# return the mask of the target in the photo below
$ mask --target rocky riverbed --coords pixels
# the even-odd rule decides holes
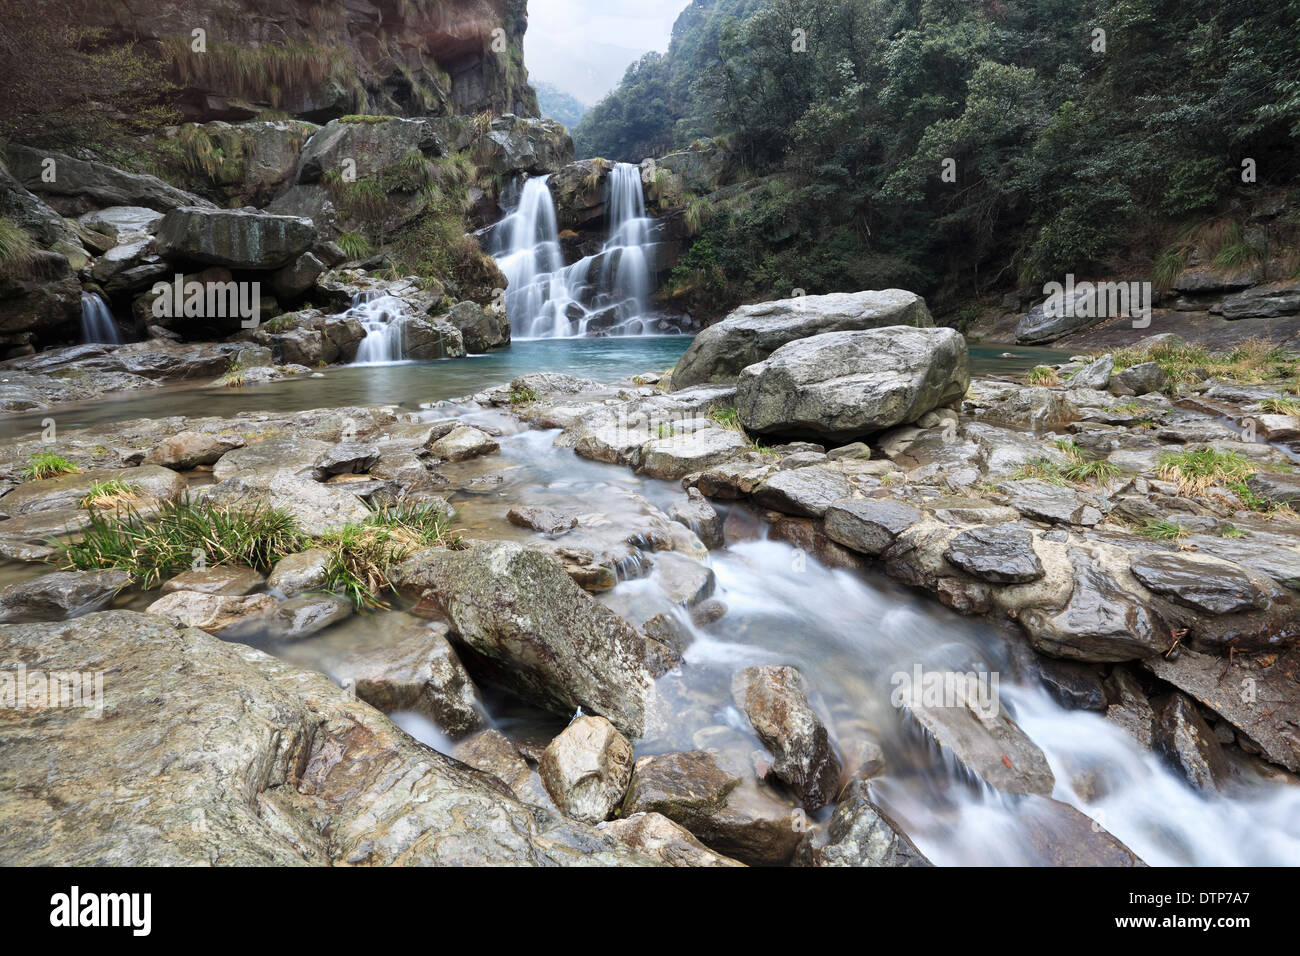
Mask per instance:
[[[1211,376],[1171,383],[1160,363],[1088,356],[1019,378],[971,376],[960,335],[933,327],[921,300],[861,293],[858,301],[815,303],[816,329],[779,302],[760,342],[749,315],[713,327],[677,366],[611,382],[540,372],[426,408],[383,405],[130,420],[17,437],[0,457],[0,641],[6,666],[30,675],[99,674],[102,716],[44,701],[4,712],[0,797],[5,863],[559,863],[709,865],[906,865],[983,861],[1126,865],[1148,862],[1295,862],[1300,733],[1300,612],[1294,397],[1284,381],[1247,385]],[[117,551],[63,547],[119,533],[129,508],[142,539],[195,508],[290,516],[293,532],[242,561],[200,562],[149,580]],[[358,528],[380,537],[378,608],[345,585],[355,582]],[[1201,834],[1254,814],[1234,858]],[[947,695],[890,697],[911,674],[937,678]],[[441,514],[437,529],[375,519],[397,514]],[[57,454],[64,474],[34,477],[41,454]],[[1179,819],[1155,821],[1155,796]]]

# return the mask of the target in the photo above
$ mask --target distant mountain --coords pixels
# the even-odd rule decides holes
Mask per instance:
[[[574,96],[551,83],[535,80],[532,84],[537,93],[541,115],[555,120],[572,130],[590,108]]]

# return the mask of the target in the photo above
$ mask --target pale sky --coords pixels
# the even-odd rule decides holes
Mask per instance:
[[[590,106],[617,84],[627,66],[648,51],[666,51],[670,37],[672,24],[690,0],[530,0],[528,7],[528,27],[524,40],[525,62],[532,79],[552,83]]]

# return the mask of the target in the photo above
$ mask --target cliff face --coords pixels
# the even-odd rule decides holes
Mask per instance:
[[[109,41],[139,41],[169,62],[169,73],[179,88],[178,105],[189,120],[247,120],[269,109],[318,122],[357,112],[415,115],[470,114],[484,112],[538,116],[537,102],[523,64],[522,42],[527,23],[526,0],[118,0],[112,4],[88,0],[70,4],[73,22],[103,28]],[[205,30],[206,50],[194,50],[194,30]]]

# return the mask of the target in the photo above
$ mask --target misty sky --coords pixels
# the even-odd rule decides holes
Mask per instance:
[[[648,50],[666,51],[673,22],[690,0],[530,0],[528,7],[528,27],[524,41],[526,65],[532,79],[551,83],[591,105],[617,84],[627,66]]]

